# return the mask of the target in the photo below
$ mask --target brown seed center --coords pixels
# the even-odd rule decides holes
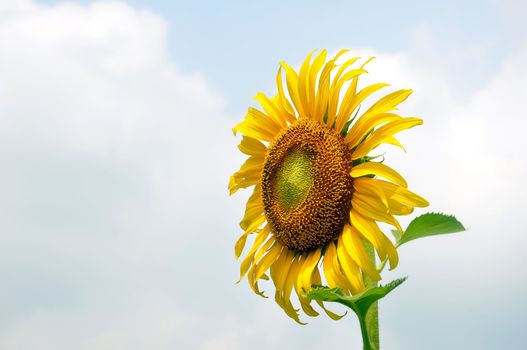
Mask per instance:
[[[351,153],[347,148],[342,137],[333,129],[308,119],[302,118],[282,132],[270,145],[264,166],[262,181],[263,200],[266,216],[276,238],[280,243],[297,252],[303,252],[323,246],[339,235],[345,223],[349,221],[349,212],[351,208],[352,179],[349,174],[351,169]]]

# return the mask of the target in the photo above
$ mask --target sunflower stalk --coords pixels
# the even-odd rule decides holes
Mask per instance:
[[[370,307],[362,321],[360,316],[359,318],[361,325],[361,332],[363,337],[364,347],[365,350],[380,350],[379,326],[378,307],[378,302],[374,302]],[[374,247],[368,242],[363,239],[364,246],[370,260],[374,267],[376,264]],[[377,287],[377,282],[369,277],[367,274],[363,273],[364,280],[368,288],[373,288]]]

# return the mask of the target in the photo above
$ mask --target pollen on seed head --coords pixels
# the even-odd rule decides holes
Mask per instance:
[[[306,118],[301,119],[283,131],[270,146],[266,158],[262,178],[262,191],[265,213],[274,235],[279,242],[294,251],[304,252],[324,245],[337,237],[348,220],[351,207],[352,179],[349,174],[351,169],[351,155],[342,138],[334,129]]]

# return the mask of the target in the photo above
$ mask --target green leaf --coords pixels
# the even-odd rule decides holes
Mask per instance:
[[[363,312],[366,313],[371,305],[388,294],[389,293],[404,282],[408,278],[406,277],[394,280],[383,286],[381,285],[371,288],[367,290],[363,293],[351,299],[357,298],[354,301],[359,309]]]
[[[366,315],[371,306],[405,281],[406,277],[397,279],[383,286],[372,287],[360,294],[350,297],[345,295],[340,288],[331,288],[323,286],[319,286],[313,285],[311,290],[306,293],[307,297],[316,301],[335,302],[345,305],[355,312],[361,325],[361,329],[364,343],[364,349],[376,349],[370,341],[370,336],[366,329]]]
[[[374,287],[368,289],[362,293],[351,297],[345,295],[340,288],[330,288],[323,286],[318,286],[314,285],[311,290],[307,292],[307,297],[314,300],[330,302],[337,302],[353,309],[356,313],[365,315],[371,305],[388,294],[390,292],[405,281],[407,277],[403,278],[397,279],[385,285],[381,285]]]
[[[306,295],[309,299],[328,302],[336,302],[346,298],[346,297],[340,288],[330,288],[326,286],[313,285],[311,290],[308,291]]]
[[[439,213],[427,213],[414,219],[409,225],[402,236],[397,243],[397,247],[407,242],[420,238],[436,235],[452,233],[464,231],[465,227],[453,216]]]

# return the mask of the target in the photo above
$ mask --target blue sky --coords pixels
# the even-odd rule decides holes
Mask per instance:
[[[220,90],[227,100],[229,112],[238,112],[263,84],[267,83],[270,89],[272,80],[268,78],[274,74],[279,60],[301,61],[305,54],[315,48],[372,47],[388,52],[413,49],[426,48],[426,59],[440,66],[440,71],[452,80],[459,93],[463,93],[486,81],[502,60],[517,49],[517,36],[510,33],[519,30],[515,22],[522,20],[511,18],[511,11],[502,9],[509,4],[498,1],[377,1],[373,3],[362,1],[274,1],[258,2],[236,1],[134,1],[127,2],[138,8],[155,12],[169,22],[169,47],[180,68],[187,73],[198,71],[203,73],[214,87]],[[431,36],[421,43],[419,35],[424,32]],[[455,55],[456,51],[471,52],[475,55]],[[61,1],[46,1],[43,3],[57,3]],[[465,79],[455,79],[460,74]]]
[[[272,92],[279,60],[298,66],[308,52],[317,47],[335,52],[344,46],[363,56],[376,55],[368,79],[416,90],[400,113],[422,116],[426,124],[401,136],[408,153],[387,149],[389,162],[407,178],[411,188],[431,201],[431,210],[455,213],[470,230],[457,237],[437,237],[400,248],[400,267],[384,276],[385,280],[408,275],[409,280],[381,304],[381,338],[385,349],[485,349],[520,348],[527,340],[523,328],[527,302],[521,298],[527,286],[525,245],[527,236],[521,220],[525,212],[527,164],[524,160],[527,88],[527,26],[522,18],[527,8],[521,1],[435,2],[220,2],[124,1],[119,2],[0,0],[0,158],[5,166],[0,175],[0,270],[4,286],[0,291],[0,349],[203,349],[360,348],[359,324],[350,316],[337,323],[320,317],[303,328],[288,319],[271,300],[256,297],[244,282],[236,286],[238,264],[232,256],[246,193],[228,197],[227,178],[243,161],[230,128],[240,119],[258,91]]]

